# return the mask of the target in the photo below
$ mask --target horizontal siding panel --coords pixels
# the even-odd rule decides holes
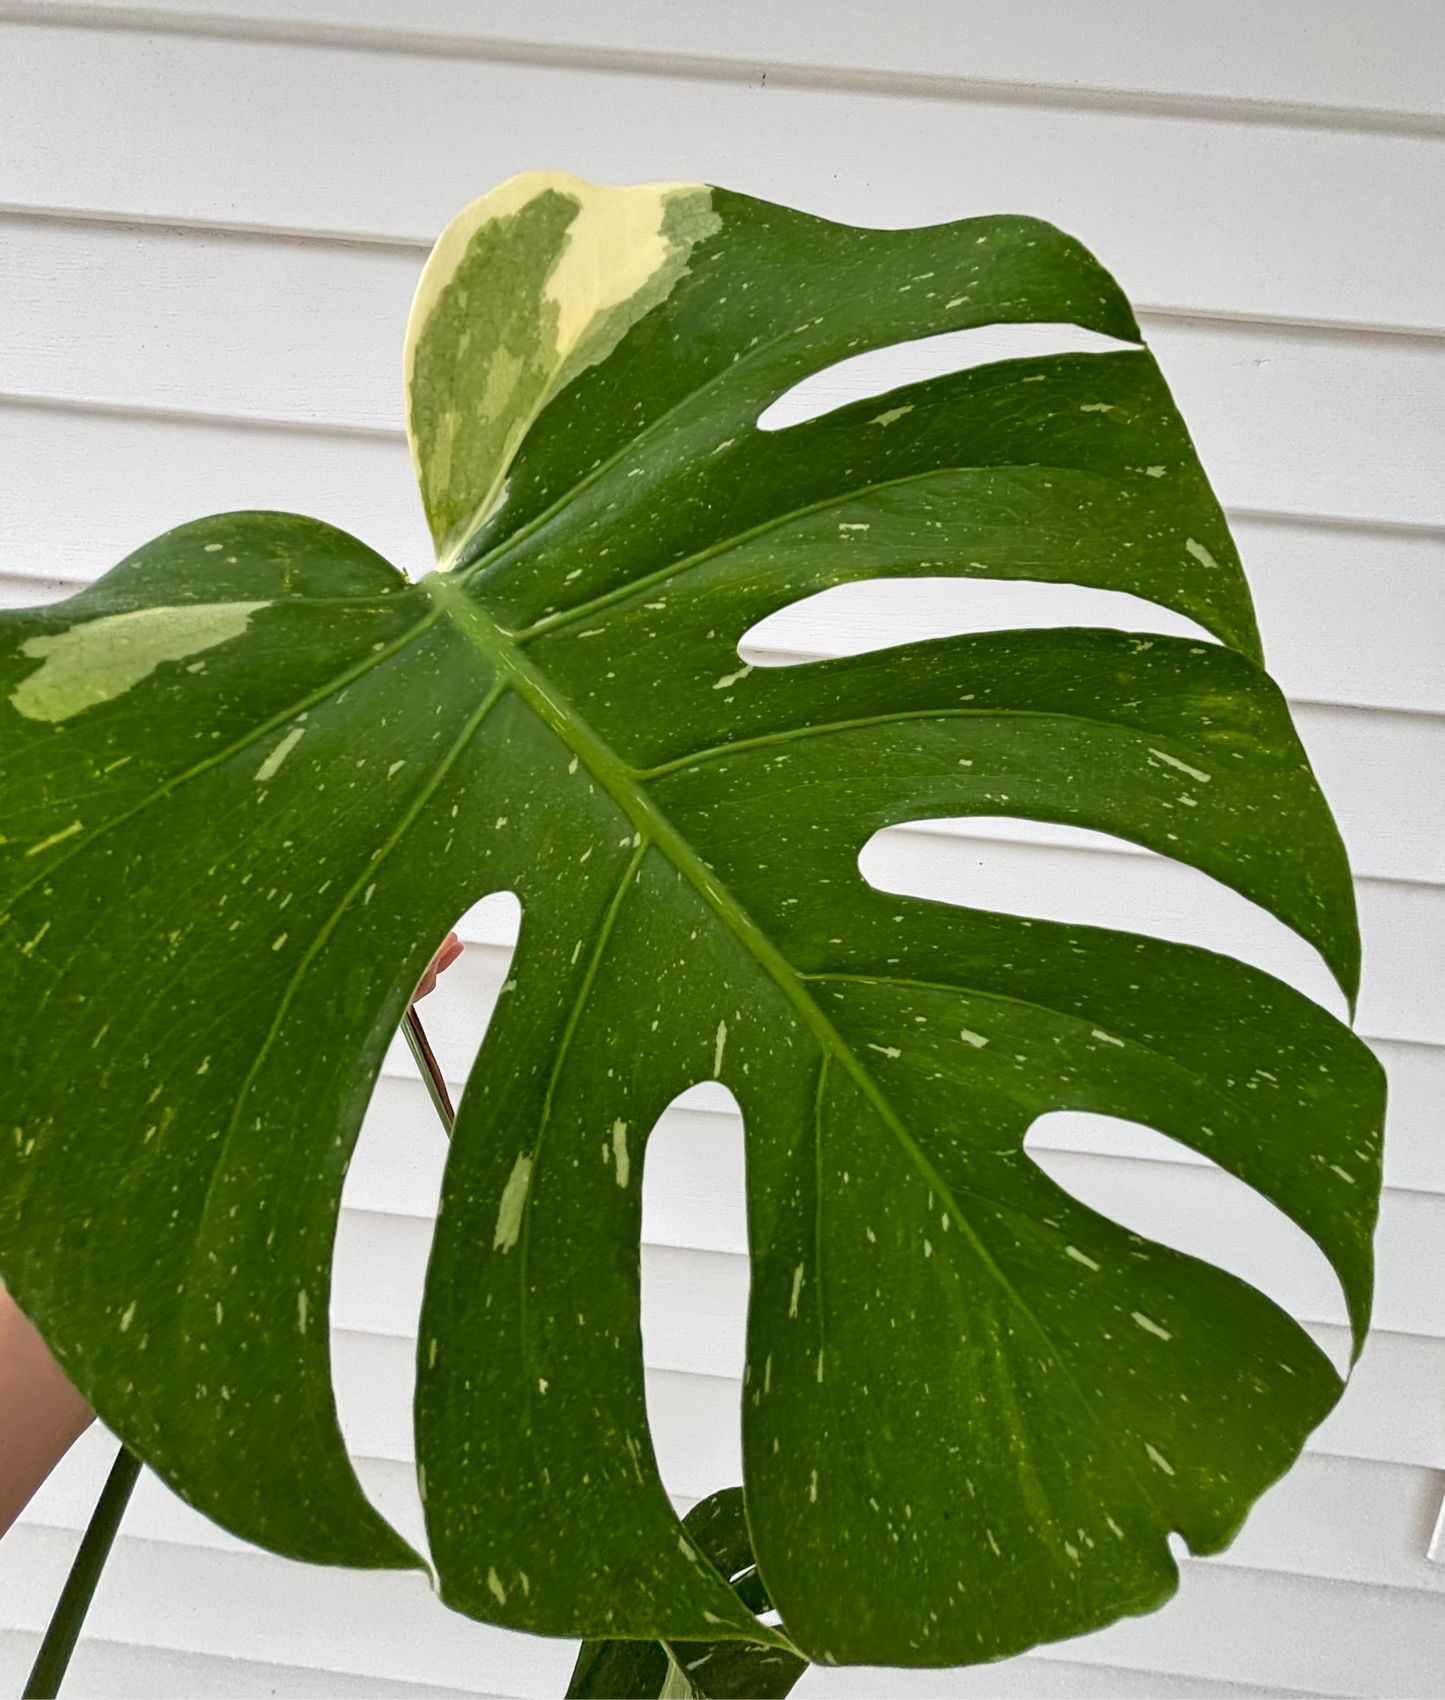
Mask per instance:
[[[510,1696],[547,1696],[564,1692],[577,1643],[512,1633],[472,1621],[443,1607],[418,1573],[346,1571],[296,1563],[255,1551],[233,1554],[191,1544],[138,1540],[121,1533],[87,1618],[88,1631],[103,1640],[134,1641],[141,1632],[153,1646],[222,1657],[242,1655],[255,1661]],[[6,1537],[6,1587],[0,1597],[0,1628],[38,1631],[45,1624],[74,1552],[72,1533],[21,1523]]]
[[[1037,1655],[1026,1655],[999,1663],[936,1671],[906,1672],[870,1667],[844,1668],[809,1674],[797,1692],[807,1696],[859,1697],[863,1700],[895,1695],[917,1700],[1072,1700],[1212,1700],[1242,1700],[1285,1695],[1287,1691],[1114,1666],[1086,1664]]]
[[[479,1696],[481,1690],[382,1680],[370,1675],[348,1676],[338,1672],[262,1663],[245,1657],[221,1657],[100,1640],[87,1635],[81,1638],[67,1670],[64,1691],[67,1700],[193,1700],[202,1694],[209,1700],[255,1700],[283,1694],[290,1700],[457,1700]],[[39,1632],[0,1631],[0,1686],[8,1693],[20,1693],[41,1641]]]
[[[1439,1044],[1445,1037],[1445,990],[1440,969],[1445,959],[1445,889],[1366,880],[1357,882],[1360,929],[1365,951],[1365,964],[1356,1025],[1369,1036],[1425,1044]]]
[[[1228,1551],[1229,1564],[1440,1593],[1445,1590],[1445,1567],[1426,1559],[1426,1547],[1440,1506],[1445,1480],[1438,1471],[1309,1452],[1259,1501]]]
[[[0,218],[7,303],[0,352],[0,393],[382,431],[402,429],[399,347],[422,255],[301,242]],[[1420,525],[1445,525],[1445,503],[1437,474],[1445,438],[1445,338],[1366,337],[1158,318],[1144,326],[1226,506]],[[889,364],[901,383],[923,368],[924,352],[902,348]],[[105,312],[95,310],[99,278],[105,279]]]
[[[169,529],[206,514],[245,509],[267,509],[308,514],[350,531],[415,579],[435,565],[406,445],[399,434],[382,436],[175,417],[154,417],[12,405],[0,400],[0,454],[7,471],[7,499],[0,520],[0,560],[7,578],[0,590],[14,604],[22,576],[56,585],[34,600],[55,600],[99,576],[137,547]],[[84,466],[83,480],[59,476],[59,468]]]
[[[1294,707],[1295,726],[1342,833],[1356,876],[1379,880],[1445,882],[1445,798],[1437,778],[1445,769],[1445,715],[1401,715],[1305,703]]]
[[[1216,1562],[1193,1562],[1180,1566],[1185,1575],[1178,1598],[1151,1617],[1127,1619],[1093,1635],[1059,1645],[1051,1651],[1064,1658],[1097,1657],[1105,1662],[1331,1694],[1387,1697],[1391,1700],[1438,1696],[1440,1670],[1445,1667],[1445,1613],[1438,1598],[1423,1593],[1252,1571]]]
[[[0,102],[15,115],[0,181],[0,203],[430,242],[459,207],[511,173],[543,166],[571,168],[604,183],[687,179],[716,182],[857,224],[914,225],[1003,210],[1039,215],[1083,235],[1140,300],[1174,309],[1441,329],[1445,233],[1420,218],[1438,178],[1438,146],[1432,139],[1214,123],[1198,119],[893,97],[266,44],[10,26],[0,36]]]
[[[812,0],[782,8],[751,0],[708,14],[664,0],[601,8],[571,0],[491,0],[482,12],[464,0],[410,0],[400,31],[396,9],[379,0],[172,0],[146,5],[38,0],[20,11],[40,18],[159,22],[224,31],[279,27],[291,38],[333,39],[345,31],[379,46],[420,40],[464,50],[550,48],[649,56],[665,67],[668,56],[739,66],[739,74],[788,68],[917,77],[929,87],[949,78],[1118,93],[1144,92],[1168,97],[1351,108],[1380,113],[1445,114],[1438,63],[1445,55],[1445,30],[1437,13],[1417,0],[1379,0],[1366,18],[1355,0],[1279,0],[1264,11],[1241,0],[1215,0],[1160,27],[1158,12],[1144,0],[1061,7],[1050,0],[989,0],[969,7],[967,29],[940,0],[896,0],[882,32],[871,14]]]
[[[0,218],[7,314],[0,350],[0,390],[10,394],[399,433],[404,429],[400,350],[407,314],[425,254],[305,242]],[[96,311],[96,286],[103,279],[106,311]]]
[[[1445,1139],[1441,1139],[1441,1108],[1445,1103],[1445,1051],[1435,1047],[1375,1042],[1373,1048],[1386,1070],[1389,1087],[1386,1123],[1385,1175],[1388,1185],[1445,1194]]]
[[[1440,1417],[1445,1408],[1445,1341],[1435,1338],[1391,1333],[1378,1328],[1372,1331],[1340,1403],[1315,1432],[1309,1444],[1314,1451],[1445,1470],[1445,1426]],[[1338,1364],[1348,1354],[1348,1337],[1344,1329],[1314,1324],[1308,1330]],[[1428,1267],[1418,1278],[1429,1281]]]

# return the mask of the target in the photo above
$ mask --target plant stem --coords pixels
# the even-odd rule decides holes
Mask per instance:
[[[110,1551],[141,1466],[141,1460],[122,1445],[111,1470],[78,1551],[24,1689],[24,1700],[53,1700],[57,1696],[104,1565]]]
[[[455,1114],[444,1078],[430,1046],[414,1005],[409,1006],[402,1025],[408,1045],[417,1064],[442,1124],[449,1137],[454,1124]]]

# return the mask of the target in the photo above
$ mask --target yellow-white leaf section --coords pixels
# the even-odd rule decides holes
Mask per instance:
[[[119,696],[147,678],[162,662],[187,660],[244,633],[251,614],[269,604],[262,602],[228,602],[157,607],[90,620],[58,633],[33,637],[21,646],[22,655],[42,659],[42,666],[23,680],[10,695],[11,706],[27,719],[61,722],[88,708]]]
[[[596,185],[561,172],[533,172],[514,177],[463,210],[438,240],[419,281],[408,324],[404,355],[409,434],[416,472],[440,564],[450,568],[470,538],[505,500],[508,467],[536,416],[578,373],[608,357],[637,320],[665,299],[685,273],[694,247],[721,228],[706,184],[670,183],[620,187]]]

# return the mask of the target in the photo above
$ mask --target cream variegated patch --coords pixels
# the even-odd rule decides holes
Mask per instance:
[[[57,723],[130,690],[164,661],[185,660],[242,634],[253,612],[269,605],[265,602],[226,602],[156,607],[90,620],[60,632],[31,638],[20,647],[22,655],[43,659],[42,666],[23,680],[10,695],[10,703],[23,717]]]
[[[694,245],[721,228],[706,184],[670,183],[610,188],[556,172],[532,172],[511,179],[458,214],[437,243],[420,280],[409,321],[404,355],[410,441],[419,483],[440,561],[445,568],[505,497],[507,469],[530,425],[548,402],[580,372],[608,357],[635,322],[667,296],[686,271]]]

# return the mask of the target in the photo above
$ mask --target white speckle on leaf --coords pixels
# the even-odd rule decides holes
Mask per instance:
[[[748,676],[753,670],[752,665],[745,665],[739,671],[724,675],[717,680],[711,688],[716,691],[730,687]]]
[[[1151,465],[1144,469],[1147,476],[1154,478],[1158,478],[1164,476],[1167,470],[1166,466],[1162,465]]]
[[[887,410],[868,422],[886,427],[900,418],[914,410],[914,404],[909,404],[898,408]]]
[[[881,1046],[870,1043],[868,1047],[890,1059],[896,1059],[901,1056],[901,1052],[898,1048]]]
[[[513,1169],[504,1189],[499,1207],[493,1242],[493,1250],[508,1251],[516,1244],[529,1185],[533,1162],[531,1155],[523,1153],[516,1158]]]
[[[135,1317],[138,1302],[133,1300],[122,1314],[119,1323],[120,1332],[128,1331]]]
[[[1065,1250],[1066,1255],[1096,1272],[1100,1270],[1100,1265],[1085,1253],[1072,1245],[1066,1245]]]
[[[302,1289],[298,1293],[297,1307],[298,1311],[298,1324],[299,1332],[304,1335],[307,1331],[309,1300],[306,1290]]]
[[[798,1314],[798,1306],[801,1289],[804,1279],[804,1265],[800,1264],[796,1268],[794,1273],[788,1314],[790,1318],[796,1318]]]
[[[505,1604],[507,1597],[506,1591],[495,1568],[489,1567],[487,1577],[487,1584],[490,1591],[500,1604]]]
[[[1172,1341],[1172,1334],[1141,1312],[1135,1311],[1130,1314],[1136,1325],[1164,1341]]]
[[[1185,548],[1189,554],[1207,568],[1218,570],[1219,563],[1205,546],[1192,537],[1186,539]]]
[[[253,777],[256,783],[269,781],[279,769],[289,753],[293,750],[306,731],[305,726],[295,728],[284,737],[263,761]]]
[[[38,854],[67,839],[83,829],[83,823],[77,819],[64,828],[50,835],[29,848],[25,853],[26,857]]]
[[[1114,404],[1096,403],[1091,404],[1081,404],[1079,410],[1086,413],[1099,412],[1106,412],[1114,410]]]
[[[982,1048],[989,1043],[987,1038],[970,1030],[965,1029],[960,1031],[960,1038],[968,1044],[976,1048]]]
[[[1192,766],[1167,752],[1149,746],[1148,753],[1154,756],[1180,771],[1184,772],[1202,783],[1210,781],[1211,775]]]
[[[397,771],[406,764],[404,758],[390,765],[387,772],[387,778],[394,776]]]
[[[713,1068],[713,1073],[717,1074],[721,1071],[727,1036],[727,1026],[725,1020],[720,1020],[715,1037],[715,1052]]]
[[[1092,1037],[1121,1048],[1125,1048],[1125,1041],[1096,1028],[1091,1030]]]
[[[612,1148],[616,1171],[616,1183],[621,1188],[626,1188],[629,1179],[630,1165],[626,1136],[627,1130],[626,1122],[619,1120],[614,1122],[612,1133]]]
[[[1152,1444],[1146,1443],[1145,1450],[1153,1463],[1171,1477],[1175,1475],[1174,1467],[1154,1448]]]

